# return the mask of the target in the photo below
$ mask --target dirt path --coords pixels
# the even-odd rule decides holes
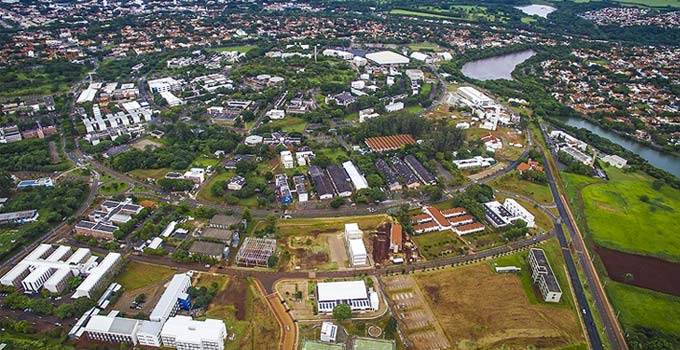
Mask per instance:
[[[264,290],[258,280],[256,284],[259,291],[266,299],[280,326],[280,335],[279,350],[293,350],[298,348],[298,331],[296,322],[293,319],[282,300],[276,292],[265,296]]]

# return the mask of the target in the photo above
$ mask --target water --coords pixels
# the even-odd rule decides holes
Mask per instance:
[[[483,81],[501,79],[512,80],[511,74],[515,67],[536,54],[535,50],[526,50],[468,62],[462,68],[462,73],[467,77]]]
[[[543,18],[547,18],[547,15],[557,10],[555,8],[550,6],[544,5],[539,5],[533,4],[531,5],[515,7],[523,12],[528,15],[534,16],[538,16]]]
[[[604,137],[630,151],[637,154],[656,167],[669,172],[680,178],[680,158],[674,156],[654,149],[645,145],[626,138],[616,133],[598,126],[587,120],[582,118],[567,118],[562,120],[568,125],[575,127],[586,129],[602,137]]]

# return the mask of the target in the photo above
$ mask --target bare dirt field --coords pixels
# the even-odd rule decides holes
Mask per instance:
[[[167,279],[157,283],[132,290],[126,290],[123,294],[111,308],[111,310],[119,310],[127,314],[134,315],[138,313],[142,313],[146,315],[149,315],[165,290],[165,285],[169,280]],[[141,309],[130,309],[130,306],[136,297],[136,296],[142,294],[146,294],[146,300]]]
[[[143,150],[148,146],[153,149],[161,146],[162,145],[158,143],[148,139],[140,139],[133,144],[132,147],[141,150]]]
[[[393,305],[393,312],[405,331],[407,337],[412,344],[414,350],[431,350],[450,349],[451,347],[443,330],[437,321],[434,313],[425,299],[422,292],[415,281],[412,276],[398,276],[383,278],[386,293],[391,300]]]
[[[608,276],[614,280],[619,282],[653,290],[664,293],[680,296],[680,263],[674,263],[651,257],[626,253],[597,246],[596,250],[603,262],[607,271]]]
[[[57,149],[56,143],[54,141],[50,141],[48,144],[48,149],[51,161],[51,163],[55,164],[60,162],[60,158],[59,153]]]
[[[582,342],[580,326],[574,310],[545,305],[532,305],[527,298],[518,276],[494,274],[484,263],[460,268],[443,270],[415,275],[415,279],[424,293],[429,304],[437,306],[432,308],[454,349],[480,350],[485,349],[502,349],[513,350],[558,348]]]

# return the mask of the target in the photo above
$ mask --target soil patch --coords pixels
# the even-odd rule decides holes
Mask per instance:
[[[235,308],[235,316],[237,320],[246,320],[246,305],[248,288],[249,288],[247,281],[241,278],[230,278],[225,288],[221,289],[212,301],[212,304],[223,305],[229,305],[233,304]]]
[[[604,263],[608,276],[615,281],[677,296],[680,296],[680,263],[674,263],[652,257],[626,253],[598,246],[596,246],[596,251]]]

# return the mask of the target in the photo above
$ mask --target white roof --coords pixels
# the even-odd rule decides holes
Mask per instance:
[[[381,51],[378,52],[366,54],[366,58],[376,63],[381,65],[398,64],[405,64],[410,62],[409,58],[394,52],[390,51]]]
[[[97,92],[97,89],[87,88],[80,94],[76,102],[76,103],[81,104],[85,102],[89,102],[93,101],[95,96]]]
[[[353,256],[358,256],[367,255],[367,252],[364,243],[362,239],[351,239],[347,241],[350,247],[350,250]]]
[[[218,342],[223,341],[226,336],[226,327],[223,321],[215,319],[207,319],[203,321],[192,320],[190,316],[175,316],[168,319],[165,323],[161,332],[161,336],[169,336],[174,337],[177,343],[201,344],[201,340],[206,340]]]
[[[59,269],[45,282],[45,286],[57,285],[58,284],[62,281],[67,278],[71,275],[70,269],[66,268],[62,269]]]
[[[24,263],[20,263],[16,265],[13,268],[5,274],[0,281],[1,284],[9,286],[9,285],[13,285],[14,281],[25,271],[29,268],[29,265]]]
[[[426,54],[419,52],[414,52],[409,56],[412,58],[421,61],[425,61],[425,60],[430,57]]]
[[[23,281],[23,282],[27,283],[31,283],[35,282],[42,277],[52,269],[48,266],[39,266],[28,275]]]
[[[343,163],[344,168],[350,177],[351,180],[357,190],[365,189],[369,187],[367,182],[363,175],[361,175],[357,169],[351,161],[348,161]]]
[[[48,256],[46,260],[52,262],[56,262],[60,260],[69,252],[70,252],[71,248],[67,246],[59,246],[53,253]]]
[[[169,283],[165,291],[152,311],[150,315],[149,319],[153,321],[162,321],[168,318],[177,302],[178,295],[186,291],[191,284],[191,281],[189,276],[185,274],[176,274]]]
[[[136,101],[129,101],[131,102],[126,102],[122,104],[123,109],[130,113],[139,109],[141,109],[141,105]]]
[[[101,278],[109,271],[111,267],[119,261],[121,257],[121,254],[112,252],[107,255],[99,264],[98,266],[92,269],[87,277],[81,284],[71,298],[76,299],[83,296],[89,296],[90,291],[94,288]]]
[[[25,259],[26,260],[35,260],[43,255],[50,249],[51,249],[51,245],[47,244],[41,244],[29,254]]]
[[[160,237],[155,237],[148,246],[148,248],[152,249],[156,249],[160,247],[163,241]]]
[[[177,222],[175,221],[171,221],[166,228],[162,231],[161,236],[165,237],[169,237],[171,235],[175,228],[177,224]]]
[[[67,259],[66,263],[70,264],[73,263],[79,263],[90,253],[90,249],[86,248],[79,248]]]
[[[317,284],[318,294],[318,301],[330,301],[354,299],[366,299],[368,296],[366,286],[364,281],[344,281],[342,282],[322,282]]]

